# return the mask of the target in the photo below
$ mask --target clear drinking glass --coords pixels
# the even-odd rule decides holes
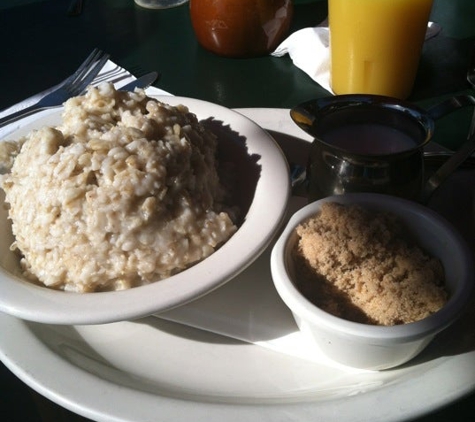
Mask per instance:
[[[134,0],[136,4],[142,7],[152,9],[164,9],[179,6],[189,1],[187,0]]]

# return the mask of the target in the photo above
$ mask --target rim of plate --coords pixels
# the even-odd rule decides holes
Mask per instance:
[[[5,315],[0,318],[0,326],[6,328],[7,337],[24,340],[3,342],[0,351],[1,359],[14,374],[36,391],[58,404],[83,416],[103,421],[130,422],[138,420],[137,412],[151,418],[159,412],[170,421],[182,421],[184,414],[193,417],[195,421],[220,421],[230,412],[234,412],[238,419],[268,420],[270,414],[278,418],[287,411],[302,418],[312,415],[324,420],[334,420],[337,412],[337,420],[348,422],[361,422],[370,419],[380,422],[406,421],[438,409],[473,391],[474,386],[472,369],[475,356],[473,351],[458,355],[444,357],[420,370],[412,371],[410,367],[393,370],[399,373],[394,379],[381,382],[377,376],[383,372],[344,373],[339,375],[348,378],[348,386],[358,390],[358,384],[361,389],[358,394],[352,394],[336,399],[331,397],[317,399],[305,398],[305,391],[299,391],[304,396],[302,400],[284,402],[277,400],[272,403],[261,401],[258,396],[253,403],[239,401],[220,403],[204,400],[190,400],[186,395],[178,396],[158,390],[155,394],[120,382],[112,382],[95,370],[96,364],[90,357],[83,355],[83,359],[90,359],[90,366],[77,364],[73,352],[71,359],[66,359],[51,348],[51,342],[58,341],[47,336],[47,341],[38,336],[37,328],[24,321]],[[70,346],[76,354],[79,350],[72,340],[66,340],[66,346]],[[365,380],[371,384],[380,384],[368,391],[364,390]],[[119,374],[130,377],[132,373],[121,370]],[[147,384],[147,380],[133,377],[135,381]],[[40,357],[42,365],[30,365]],[[106,399],[99,393],[104,390],[108,391]],[[114,375],[118,371],[112,365],[110,369]],[[53,372],[67,377],[51,376]],[[446,382],[439,383],[442,376]],[[382,402],[388,405],[380,407]],[[373,410],[376,404],[378,411]],[[83,347],[88,347],[87,341]],[[371,380],[375,373],[377,377]],[[255,348],[260,346],[248,345]]]

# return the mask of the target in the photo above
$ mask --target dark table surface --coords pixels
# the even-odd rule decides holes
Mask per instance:
[[[233,108],[244,107],[289,108],[308,99],[330,95],[293,64],[289,57],[277,58],[268,56],[249,59],[230,59],[216,56],[200,48],[193,34],[187,5],[167,10],[148,10],[136,6],[132,0],[85,0],[82,14],[73,17],[66,15],[70,0],[3,0],[0,4],[0,79],[3,83],[0,105],[2,109],[55,84],[70,74],[95,46],[110,53],[113,61],[132,72],[141,73],[147,70],[158,70],[162,78],[154,85],[176,95],[198,98]],[[474,93],[466,81],[466,73],[475,42],[475,0],[435,0],[431,19],[442,26],[442,32],[425,43],[419,71],[413,93],[409,100],[427,108],[452,95]],[[0,369],[0,411],[4,421],[86,421],[40,396],[20,381],[2,365]],[[466,137],[472,110],[464,109],[443,118],[436,123],[434,141],[451,148],[456,148]],[[327,0],[297,0],[291,31],[318,25],[327,15]],[[472,421],[475,413],[475,395],[473,394],[418,420],[419,422]]]

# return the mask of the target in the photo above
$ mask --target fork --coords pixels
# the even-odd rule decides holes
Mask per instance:
[[[35,104],[13,113],[0,119],[0,128],[27,116],[48,108],[51,108],[62,105],[66,100],[74,96],[80,95],[90,84],[104,66],[110,56],[98,49],[94,49],[93,51],[79,67],[75,72],[59,84],[49,93],[42,98]]]

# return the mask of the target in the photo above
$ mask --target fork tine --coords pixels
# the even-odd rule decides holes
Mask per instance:
[[[95,60],[97,60],[98,54],[102,52],[99,49],[95,48],[76,70],[76,71],[64,80],[61,84],[62,85],[71,83],[75,81],[84,71],[84,70],[88,69]]]
[[[95,49],[77,71],[72,75],[73,77],[69,84],[77,83],[77,82],[82,80],[85,76],[95,64],[105,53],[98,49]]]
[[[108,60],[110,56],[109,54],[104,54],[104,56],[100,59],[97,62],[87,75],[81,82],[81,83],[78,87],[78,89],[79,93],[83,92],[92,82],[96,76],[97,76]]]
[[[83,75],[74,82],[68,89],[69,93],[72,95],[78,95],[82,93],[90,84],[104,66],[110,56],[107,54],[102,53],[102,57],[95,62],[86,72],[83,72]]]

